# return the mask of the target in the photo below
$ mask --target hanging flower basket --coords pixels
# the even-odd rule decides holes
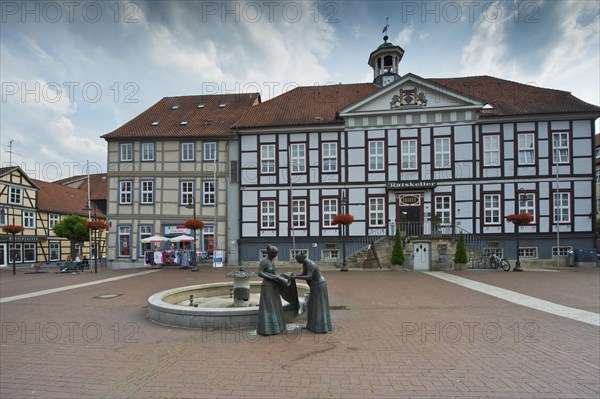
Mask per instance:
[[[527,213],[522,213],[518,214],[512,214],[505,217],[506,220],[518,226],[526,225],[530,224],[533,220],[533,216]]]
[[[23,232],[25,229],[24,227],[17,225],[6,225],[2,227],[2,230],[6,233],[15,235],[13,234],[15,234]]]
[[[198,230],[203,228],[204,226],[204,222],[200,220],[194,219],[190,219],[185,222],[185,228],[193,230]]]
[[[86,229],[95,230],[102,230],[106,229],[106,224],[104,220],[87,220],[84,222],[84,226]]]
[[[333,224],[340,225],[348,225],[354,222],[355,220],[353,215],[349,214],[338,214],[333,217]]]

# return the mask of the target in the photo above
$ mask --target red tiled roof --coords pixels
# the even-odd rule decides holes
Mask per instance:
[[[237,128],[265,126],[285,126],[319,124],[323,124],[341,121],[337,119],[337,112],[343,108],[378,90],[379,87],[371,83],[360,83],[358,84],[346,84],[298,87],[285,93],[247,110],[244,114],[232,127]]]
[[[99,174],[90,174],[89,178],[90,182],[90,196],[91,200],[106,200],[108,195],[107,175],[104,172]],[[88,175],[78,175],[56,181],[53,183],[59,183],[63,185],[81,190],[87,193],[88,179]]]
[[[165,137],[187,137],[213,135],[226,135],[230,133],[230,128],[246,109],[260,102],[260,95],[256,92],[246,94],[200,95],[191,96],[165,97],[139,115],[112,132],[106,134],[101,137],[107,139],[136,137],[140,138]],[[199,108],[199,104],[204,104],[203,108]],[[158,122],[157,126],[153,126],[153,122]],[[187,125],[181,125],[185,120]],[[219,106],[225,104],[224,108]]]
[[[480,111],[482,117],[567,113],[600,112],[600,107],[585,102],[577,98],[568,92],[529,85],[501,79],[489,76],[471,76],[473,77],[428,79],[429,81],[485,103],[490,104],[494,109],[485,109]]]
[[[59,183],[52,182],[48,182],[32,179],[40,188],[37,195],[38,203],[38,208],[43,211],[52,212],[63,214],[76,214],[82,216],[87,217],[88,211],[83,209],[87,207],[87,191],[82,190],[66,186]],[[105,215],[98,209],[95,214],[99,217],[105,217]]]

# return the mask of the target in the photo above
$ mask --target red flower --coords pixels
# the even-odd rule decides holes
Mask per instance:
[[[518,226],[530,224],[533,220],[533,216],[527,213],[521,213],[519,214],[512,214],[505,217],[506,220]]]
[[[15,234],[23,232],[25,229],[24,227],[17,225],[6,225],[2,227],[2,230],[6,233],[11,234]]]
[[[106,229],[106,224],[104,220],[87,220],[84,222],[84,226],[86,229],[95,230],[101,230]]]
[[[184,226],[188,229],[195,230],[202,229],[204,226],[204,222],[200,221],[202,220],[192,219],[190,219],[186,221]]]
[[[338,214],[333,217],[333,224],[340,225],[348,225],[354,222],[354,216],[350,214]]]

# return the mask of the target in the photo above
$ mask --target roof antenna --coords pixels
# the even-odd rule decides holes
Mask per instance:
[[[384,42],[387,42],[388,38],[387,33],[389,25],[388,22],[388,17],[386,17],[386,24],[384,28],[383,29],[382,33],[384,33],[385,34],[383,38]]]

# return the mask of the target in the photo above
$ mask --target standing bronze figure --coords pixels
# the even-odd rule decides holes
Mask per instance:
[[[298,253],[295,258],[297,262],[303,264],[302,275],[295,275],[295,278],[307,281],[310,288],[310,292],[307,307],[307,322],[306,329],[314,333],[326,333],[331,331],[332,329],[328,296],[327,284],[315,262],[310,260],[302,253]]]
[[[261,288],[257,326],[257,334],[264,335],[274,335],[285,331],[286,326],[280,292],[280,286],[289,286],[291,280],[277,274],[273,261],[278,253],[278,249],[274,246],[269,245],[267,248],[267,256],[259,262],[258,275],[263,278]]]

